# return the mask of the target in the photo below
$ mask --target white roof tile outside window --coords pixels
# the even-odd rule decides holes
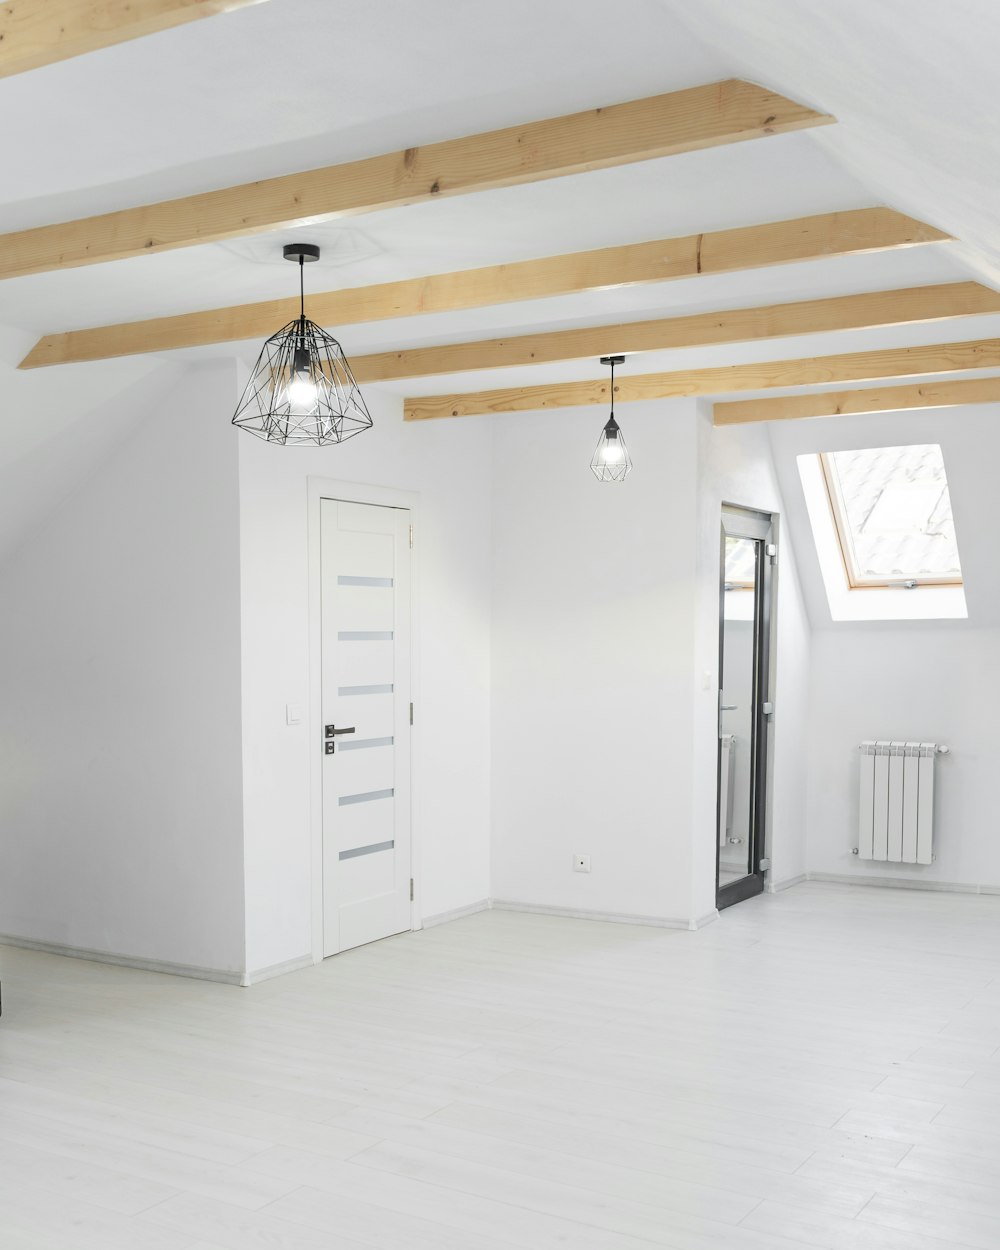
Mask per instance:
[[[874,584],[905,580],[960,581],[961,572],[947,479],[939,445],[916,445],[825,453],[823,458],[834,499],[845,557],[854,584]]]

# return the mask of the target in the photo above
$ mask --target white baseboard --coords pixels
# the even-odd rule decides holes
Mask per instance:
[[[155,959],[143,958],[110,952],[72,946],[14,935],[4,934],[0,936],[0,945],[7,945],[66,957],[148,971],[233,985],[244,985],[244,972],[202,967]]]
[[[772,894],[778,893],[791,888],[799,884],[806,882],[809,878],[807,873],[803,873],[777,882],[768,881],[765,886],[765,892]]]
[[[281,975],[314,966],[315,961],[311,953],[248,972],[239,983],[245,987],[252,986]]]
[[[203,967],[72,946],[10,934],[0,934],[0,944],[133,969],[245,987],[312,966],[317,961],[309,954],[249,972]],[[696,919],[687,919],[571,908],[499,899],[482,899],[465,906],[424,918],[422,928],[430,928],[492,909],[565,918],[692,931],[698,930],[720,918],[715,908]],[[766,893],[775,894],[807,882],[939,892],[1000,896],[1000,885],[934,881],[890,876],[864,876],[810,871],[779,882],[767,882]]]
[[[716,909],[697,919],[684,919],[561,907],[508,900],[492,899],[489,904],[493,909],[566,918],[627,924],[694,931],[718,918],[718,913]]]
[[[857,876],[852,875],[810,871],[805,875],[808,881],[898,889],[983,895],[1000,895],[1000,885],[988,885],[969,883],[949,882],[883,875]]]
[[[490,908],[491,900],[485,898],[464,906],[423,918],[421,928],[426,929],[481,912]]]

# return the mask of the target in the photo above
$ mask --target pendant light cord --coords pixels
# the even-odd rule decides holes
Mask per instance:
[[[615,361],[612,356],[611,363],[611,380],[610,403],[611,404],[610,417],[613,421],[614,417],[614,399],[615,395],[614,384],[614,379]]]
[[[300,279],[300,320],[304,322],[305,318],[304,311],[304,256],[300,253],[299,257]]]

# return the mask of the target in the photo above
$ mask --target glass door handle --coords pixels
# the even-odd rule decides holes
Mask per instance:
[[[720,711],[738,710],[738,705],[732,705],[720,704]]]

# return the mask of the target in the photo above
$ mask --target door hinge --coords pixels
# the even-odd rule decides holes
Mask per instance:
[[[774,714],[774,706],[773,702],[768,701],[763,703],[762,710],[764,716],[770,716]]]
[[[411,523],[409,526],[409,547],[412,549],[414,545],[414,528]]]
[[[411,902],[414,901],[414,880],[411,876],[410,881],[410,892],[409,897]]]
[[[765,552],[771,564],[774,565],[777,563],[777,548],[775,544],[771,543],[766,545]]]
[[[759,862],[759,868],[761,872],[765,872],[769,870],[771,866],[770,858],[762,857]]]
[[[410,701],[409,708],[409,724],[412,726],[414,723],[414,704]]]

